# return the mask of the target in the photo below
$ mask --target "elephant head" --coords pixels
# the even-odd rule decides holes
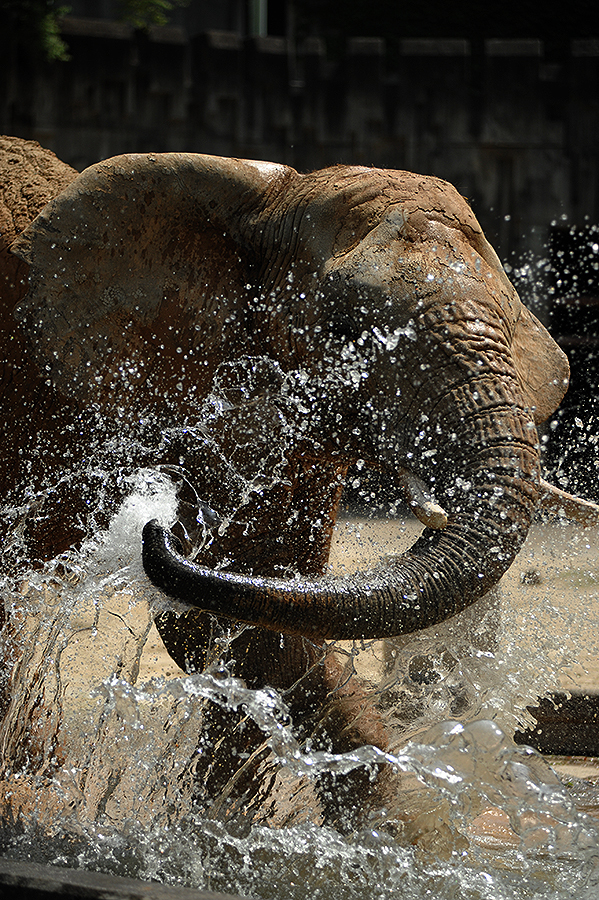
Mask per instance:
[[[219,364],[243,355],[273,358],[284,374],[287,397],[295,410],[294,453],[348,464],[361,459],[400,480],[428,527],[410,550],[374,571],[351,578],[267,578],[203,568],[184,557],[175,537],[151,521],[144,530],[143,561],[151,580],[170,595],[219,615],[313,639],[383,637],[425,627],[451,616],[484,594],[507,570],[523,542],[541,495],[552,494],[540,477],[537,425],[556,409],[568,385],[568,362],[549,334],[521,302],[466,201],[445,181],[403,172],[341,166],[305,175],[280,165],[185,154],[125,155],[89,168],[55,199],[12,247],[31,266],[31,290],[16,312],[31,340],[37,360],[63,392],[100,401],[105,408],[131,405],[163,417],[189,415],[208,390]],[[420,494],[424,484],[435,504]]]

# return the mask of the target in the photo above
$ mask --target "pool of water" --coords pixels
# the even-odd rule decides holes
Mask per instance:
[[[186,676],[165,653],[152,619],[165,602],[143,573],[139,552],[141,527],[153,515],[168,522],[176,499],[168,477],[142,469],[132,478],[131,493],[106,533],[40,570],[25,571],[20,582],[4,580],[4,713],[0,734],[2,753],[2,852],[9,856],[263,898],[427,898],[596,897],[599,890],[597,801],[592,764],[581,779],[513,741],[514,731],[532,723],[527,707],[549,691],[593,689],[599,632],[599,586],[594,550],[596,534],[557,523],[536,525],[500,590],[442,627],[395,640],[335,645],[334,650],[347,667],[359,674],[392,737],[387,753],[366,745],[343,755],[314,750],[299,738],[282,697],[272,690],[252,691],[220,665]],[[257,723],[264,741],[254,751],[257,775],[251,789],[239,794],[234,783],[224,785],[216,796],[206,796],[195,774],[205,716],[215,706]],[[362,520],[341,515],[331,562],[336,572],[361,567],[373,556],[412,541],[417,524],[401,520]],[[323,777],[333,792],[350,770],[384,771],[386,800],[372,807],[356,829],[336,829],[325,821],[318,786]]]

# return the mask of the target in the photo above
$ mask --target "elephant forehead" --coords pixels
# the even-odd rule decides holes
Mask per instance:
[[[347,209],[343,218],[343,227],[339,229],[335,246],[335,253],[341,252],[353,243],[352,237],[364,236],[365,228],[369,231],[374,228],[400,235],[409,240],[427,240],[431,235],[431,229],[437,222],[460,231],[470,239],[482,235],[482,230],[470,206],[452,185],[439,179],[402,172],[371,170],[366,170],[358,176],[354,174],[352,182],[351,198],[346,199]]]
[[[461,298],[475,297],[474,304],[489,305],[509,322],[515,321],[520,313],[519,298],[497,262],[485,258],[462,236],[442,227],[426,241],[413,242],[403,239],[396,226],[403,224],[409,227],[409,221],[398,208],[394,217],[373,230],[357,245],[341,256],[329,258],[322,269],[331,280],[339,279],[360,296],[374,302],[377,295],[416,301],[435,294],[442,302],[453,302]]]
[[[443,208],[422,207],[415,198],[401,202],[391,203],[386,209],[379,222],[369,235],[370,239],[380,242],[390,241],[399,238],[409,242],[439,241],[444,242],[456,240],[456,230],[462,235],[466,229],[473,234],[482,234],[480,227],[470,210],[466,208],[465,215],[460,218]]]

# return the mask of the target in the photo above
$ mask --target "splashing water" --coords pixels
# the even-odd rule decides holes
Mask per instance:
[[[3,579],[3,720],[0,727],[3,852],[11,856],[265,898],[498,898],[596,898],[599,887],[597,821],[577,807],[573,795],[539,754],[512,741],[514,730],[533,721],[526,708],[549,691],[580,683],[596,650],[599,621],[593,539],[561,524],[536,526],[502,590],[441,627],[393,641],[335,645],[337,656],[369,685],[369,696],[394,737],[387,752],[365,745],[343,755],[313,749],[298,735],[282,697],[272,689],[252,690],[217,662],[202,672],[185,676],[165,654],[152,620],[167,601],[150,586],[141,566],[139,535],[150,517],[172,524],[176,506],[175,487],[168,475],[147,467],[129,475],[129,494],[107,530],[41,569],[25,570],[19,580]],[[257,726],[264,740],[254,754],[260,777],[240,801],[231,782],[215,797],[204,796],[195,774],[207,715],[212,709],[234,710]],[[333,792],[345,774],[359,767],[384,773],[391,787],[384,808],[373,809],[366,825],[347,835],[325,824],[316,783],[324,777]],[[358,568],[375,552],[413,541],[416,525],[399,520],[351,521],[339,528],[332,565],[338,570]],[[202,425],[202,438],[212,440],[211,422],[229,410],[212,399]],[[256,491],[277,461],[269,457],[265,466],[241,474]],[[532,568],[541,573],[540,584],[518,577]],[[221,394],[238,389],[231,373]],[[265,367],[263,375],[276,380],[277,373]],[[270,417],[282,417],[280,403]],[[243,419],[249,431],[256,420]]]

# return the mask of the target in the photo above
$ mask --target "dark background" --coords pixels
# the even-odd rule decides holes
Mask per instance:
[[[392,0],[194,0],[172,11],[165,25],[138,28],[126,16],[132,0],[71,0],[67,16],[56,18],[57,7],[49,0],[0,0],[0,131],[37,140],[78,169],[117,153],[173,150],[276,160],[304,170],[345,162],[412,170],[449,179],[468,199],[526,303],[547,325],[572,360],[572,384],[562,411],[547,429],[546,464],[563,485],[599,500],[597,437],[599,433],[599,72],[599,4],[595,2],[543,3],[521,2],[404,3]],[[50,12],[69,59],[51,59],[39,39],[39,20]]]

